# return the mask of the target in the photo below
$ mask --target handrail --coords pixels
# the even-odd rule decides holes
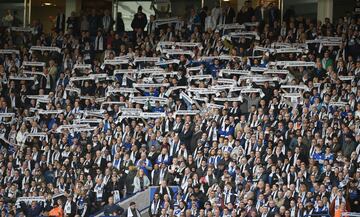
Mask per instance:
[[[114,204],[118,204],[136,195],[136,193],[132,193],[122,198],[116,203]],[[103,209],[102,209],[98,211],[93,214],[90,215],[90,217],[94,217],[99,215],[99,214],[103,213]]]
[[[122,200],[116,203],[116,205],[122,206],[120,204],[126,205],[124,209],[126,213],[126,210],[130,203],[131,202],[135,199],[133,198],[140,195],[140,194],[144,194],[149,195],[150,191],[150,188],[148,188],[142,191],[137,192],[134,194],[133,194],[129,197],[125,198]],[[95,214],[91,215],[91,217],[99,217],[104,216],[104,210],[102,209]],[[143,209],[144,208],[140,209],[143,210]]]
[[[304,216],[315,217],[324,216],[331,217],[330,213],[328,211],[327,213],[321,214],[308,214]]]
[[[360,217],[360,213],[354,212],[343,212],[341,215],[341,216],[346,217]]]
[[[140,195],[144,195],[148,199],[148,203],[146,204],[141,204],[140,208],[139,206],[139,211],[141,214],[145,214],[150,206],[151,198],[152,193],[151,193],[153,189],[156,189],[160,186],[149,186],[148,188],[142,191],[137,192],[129,196],[122,199],[118,202],[115,204],[120,206],[126,210],[130,203],[130,202],[134,201],[135,197]],[[90,217],[105,217],[104,213],[104,209],[102,209],[100,210],[94,214],[90,215]],[[174,188],[178,188],[178,186],[170,186],[168,187]]]
[[[308,214],[305,216],[330,216],[330,214],[328,213],[324,214]]]

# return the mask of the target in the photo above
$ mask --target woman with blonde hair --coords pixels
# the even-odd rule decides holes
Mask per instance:
[[[134,193],[145,190],[150,184],[150,181],[148,177],[144,174],[144,170],[143,169],[139,169],[136,176],[135,176],[133,184],[134,188],[133,194]]]

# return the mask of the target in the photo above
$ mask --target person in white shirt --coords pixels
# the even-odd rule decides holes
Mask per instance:
[[[218,23],[219,25],[219,20],[222,14],[222,7],[221,9],[220,4],[216,4],[218,5],[212,9],[211,13],[214,18],[216,26]]]
[[[26,129],[26,125],[24,124],[22,124],[22,125],[16,136],[16,140],[17,144],[23,145],[25,142],[25,137],[26,139],[25,135],[28,133]]]
[[[212,10],[210,15],[208,15],[205,19],[205,29],[206,31],[210,29],[213,31],[214,29],[215,31],[216,25],[216,19],[214,15],[213,16],[214,10]]]

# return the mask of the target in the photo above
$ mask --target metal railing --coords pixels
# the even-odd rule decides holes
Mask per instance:
[[[121,207],[126,211],[130,204],[130,202],[136,202],[137,206],[137,208],[143,217],[147,217],[149,207],[153,197],[156,190],[159,186],[151,186],[144,191],[138,192],[121,200],[117,203],[116,204]],[[104,215],[104,210],[102,210],[90,216],[91,217],[108,217]],[[177,193],[178,187],[179,186],[168,186],[175,192],[173,193]]]
[[[343,217],[360,217],[360,213],[352,212],[344,212],[340,215]]]
[[[329,214],[329,210],[327,213],[311,214],[304,215],[304,217],[331,217],[330,212]]]
[[[116,204],[124,209],[126,213],[128,207],[129,207],[131,202],[136,202],[137,206],[137,208],[143,215],[144,209],[146,212],[150,204],[150,189],[153,188],[158,188],[156,187],[149,187],[149,188],[145,190],[134,194],[121,200],[117,203]],[[105,214],[103,210],[102,210],[90,216],[93,217],[102,217],[106,216],[103,214]]]
[[[137,200],[140,194],[143,198],[146,195],[148,195],[150,190],[149,189],[145,189],[147,190],[136,192],[138,193],[131,194],[123,198],[115,204],[117,205],[123,208],[125,208],[124,209],[126,213],[126,210],[129,206],[131,201],[139,201]],[[92,217],[105,217],[104,209],[99,211],[89,216]],[[138,206],[142,204],[137,204],[138,208],[141,208]]]

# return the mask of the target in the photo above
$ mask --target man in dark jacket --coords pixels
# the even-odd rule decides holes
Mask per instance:
[[[130,205],[127,210],[126,217],[141,217],[141,215],[139,211],[136,206],[136,203],[135,202],[131,202]]]
[[[96,36],[97,31],[100,25],[100,20],[97,14],[96,15],[96,11],[97,10],[93,9],[92,8],[91,15],[90,14],[88,18],[89,26],[89,31],[91,36]]]
[[[259,6],[255,9],[254,14],[256,18],[257,21],[260,22],[260,29],[262,29],[265,23],[268,23],[269,13],[268,15],[268,10],[264,4],[263,1],[260,1],[259,4]]]
[[[251,20],[252,15],[253,17],[254,12],[253,8],[251,6],[250,1],[245,1],[244,5],[238,13],[237,17],[236,19],[237,23],[241,24],[245,22],[250,22]]]
[[[56,25],[55,27],[57,32],[64,31],[65,29],[65,14],[61,11],[59,9],[59,12],[56,18]]]
[[[104,206],[104,215],[108,216],[113,215],[117,215],[121,216],[124,212],[124,209],[116,204],[114,204],[114,199],[113,197],[109,197],[108,200],[108,204]]]
[[[41,206],[36,202],[34,200],[31,204],[31,206],[26,209],[26,216],[32,217],[39,216],[42,210]]]
[[[181,131],[179,135],[180,139],[186,146],[188,148],[190,147],[191,139],[193,134],[191,130],[190,131],[190,126],[189,124],[185,124],[184,130]]]
[[[275,21],[279,19],[280,15],[280,10],[272,3],[270,3],[268,7],[269,9],[268,8],[269,14],[269,22],[270,26],[273,26],[273,24]]]
[[[122,13],[120,11],[117,15],[116,30],[117,33],[121,35],[121,34],[125,32],[125,27],[124,22],[122,17]]]
[[[234,19],[236,15],[235,10],[230,6],[232,5],[228,4],[225,10],[226,13],[225,18],[225,24],[229,24],[234,22]]]
[[[131,24],[131,26],[136,33],[139,28],[143,31],[147,24],[147,20],[146,13],[145,15],[142,11],[142,6],[139,6],[138,8],[138,12],[135,14]]]
[[[72,196],[68,196],[66,201],[63,207],[64,213],[67,215],[65,216],[74,217],[76,213],[76,203],[71,199],[73,199]]]

